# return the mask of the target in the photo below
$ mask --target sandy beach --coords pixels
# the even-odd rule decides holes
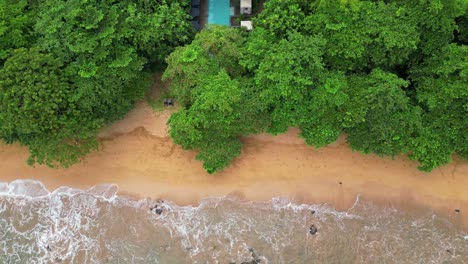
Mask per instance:
[[[33,179],[40,180],[51,190],[63,185],[78,188],[86,188],[99,184],[115,183],[119,186],[120,192],[137,196],[171,200],[181,204],[196,204],[205,197],[214,196],[236,195],[249,200],[269,200],[273,197],[284,196],[299,202],[316,203],[330,203],[338,209],[347,209],[353,204],[358,194],[377,202],[397,206],[418,206],[429,207],[458,224],[468,225],[468,162],[457,160],[430,173],[424,173],[417,170],[417,162],[411,161],[405,157],[381,158],[374,155],[364,155],[353,151],[346,146],[344,135],[338,142],[318,150],[308,146],[298,136],[298,129],[293,129],[279,136],[261,135],[243,138],[244,148],[241,156],[234,161],[232,165],[221,173],[210,175],[204,171],[200,162],[194,159],[196,153],[192,151],[184,151],[168,137],[166,123],[171,111],[156,113],[145,103],[140,103],[124,119],[107,128],[100,134],[101,142],[101,150],[87,155],[82,162],[67,169],[53,169],[43,166],[29,167],[25,161],[29,155],[27,149],[17,145],[0,145],[0,181],[10,182],[16,179]]]

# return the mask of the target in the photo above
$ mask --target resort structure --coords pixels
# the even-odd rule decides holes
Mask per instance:
[[[252,28],[252,23],[250,19],[252,14],[252,0],[192,0],[192,4],[191,15],[194,19],[192,23],[197,30],[200,30],[206,24],[210,24],[223,25],[233,27],[245,27],[250,31]]]

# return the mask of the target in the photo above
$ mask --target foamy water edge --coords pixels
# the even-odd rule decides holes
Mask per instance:
[[[310,205],[293,203],[289,199],[278,197],[266,202],[241,201],[233,197],[213,197],[202,200],[198,206],[180,206],[170,201],[139,200],[117,195],[118,185],[98,185],[86,190],[61,187],[51,192],[40,182],[29,180],[18,180],[10,183],[0,183],[0,259],[2,263],[227,263],[238,263],[258,260],[262,263],[339,263],[348,260],[355,260],[359,263],[375,263],[387,257],[387,261],[422,259],[427,263],[464,263],[468,262],[468,235],[455,228],[449,221],[429,212],[420,217],[410,218],[393,207],[380,208],[357,197],[353,206],[345,212],[339,212],[327,204]],[[312,223],[319,228],[317,234],[311,236],[309,227]],[[419,247],[423,248],[418,252],[414,251]]]

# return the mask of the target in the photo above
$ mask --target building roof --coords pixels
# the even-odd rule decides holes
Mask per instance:
[[[240,7],[243,8],[251,8],[252,6],[252,1],[250,0],[241,0]]]
[[[253,28],[252,22],[250,21],[241,21],[241,27],[246,27],[248,31],[249,30],[252,30]]]

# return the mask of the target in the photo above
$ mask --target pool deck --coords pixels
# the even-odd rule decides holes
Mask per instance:
[[[200,0],[200,25],[202,29],[204,28],[207,23],[208,19],[208,0]]]

